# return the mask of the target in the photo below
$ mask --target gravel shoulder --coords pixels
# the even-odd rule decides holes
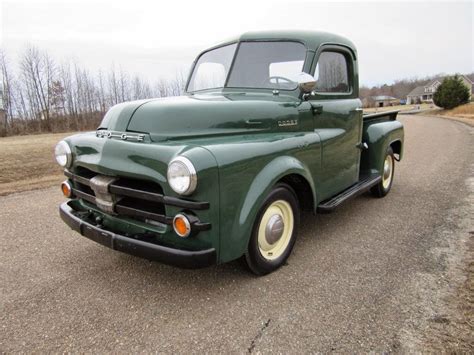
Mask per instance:
[[[473,342],[473,198],[474,129],[454,121],[422,116],[405,116],[400,119],[406,126],[406,144],[404,160],[396,167],[393,189],[386,198],[376,199],[366,195],[356,198],[329,215],[303,215],[299,237],[288,265],[273,274],[258,278],[251,275],[236,262],[199,270],[182,270],[112,251],[88,240],[71,231],[58,217],[57,205],[63,200],[57,187],[0,197],[0,324],[0,352],[115,352],[209,353],[408,352],[419,351],[472,352]]]

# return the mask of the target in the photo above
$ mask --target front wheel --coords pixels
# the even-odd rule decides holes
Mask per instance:
[[[392,147],[389,147],[386,152],[385,158],[383,164],[382,177],[381,181],[370,190],[372,194],[377,197],[382,197],[386,196],[389,192],[391,188],[393,181],[394,172],[395,166],[395,160],[393,151]]]
[[[282,184],[278,184],[270,193],[265,200],[257,216],[245,256],[246,263],[252,272],[258,275],[265,275],[275,270],[285,263],[291,252],[295,243],[297,231],[299,224],[299,208],[297,199],[294,192],[288,185]]]

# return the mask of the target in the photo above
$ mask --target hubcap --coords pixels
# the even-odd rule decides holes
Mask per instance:
[[[387,155],[385,159],[384,164],[383,174],[382,181],[384,189],[387,189],[390,185],[392,179],[393,169],[393,158],[391,155]]]
[[[284,224],[282,216],[278,214],[273,214],[275,215],[272,215],[267,223],[265,230],[265,237],[268,244],[272,245],[280,239],[283,234],[284,226]]]
[[[283,200],[277,200],[268,207],[261,218],[258,233],[258,245],[261,255],[268,260],[274,260],[281,256],[287,248],[291,239],[293,233],[294,221],[293,211],[289,203]]]

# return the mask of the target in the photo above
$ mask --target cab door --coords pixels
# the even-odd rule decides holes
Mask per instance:
[[[358,89],[357,66],[355,55],[349,49],[342,46],[331,45],[324,46],[317,51],[312,73],[316,80],[316,87],[309,99],[313,109],[313,123],[315,132],[319,134],[322,143],[321,186],[321,201],[335,195],[359,181],[360,155],[360,145],[362,134],[362,115],[361,102],[358,97]]]

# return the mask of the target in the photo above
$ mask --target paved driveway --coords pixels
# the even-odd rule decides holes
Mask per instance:
[[[365,195],[355,199],[329,215],[303,215],[300,235],[288,265],[273,274],[259,278],[252,276],[237,262],[200,270],[182,270],[122,254],[103,247],[72,232],[58,217],[57,206],[63,200],[58,187],[0,197],[0,323],[0,351],[151,352],[283,352],[359,352],[422,349],[428,343],[443,347],[443,338],[436,335],[436,327],[448,327],[456,321],[445,304],[446,297],[454,297],[464,279],[462,266],[468,256],[466,246],[472,226],[472,189],[466,184],[473,173],[474,140],[471,129],[459,123],[436,118],[411,117],[401,118],[406,127],[405,160],[396,166],[393,190],[384,200]],[[461,331],[456,335],[459,346],[469,346],[470,338]]]

